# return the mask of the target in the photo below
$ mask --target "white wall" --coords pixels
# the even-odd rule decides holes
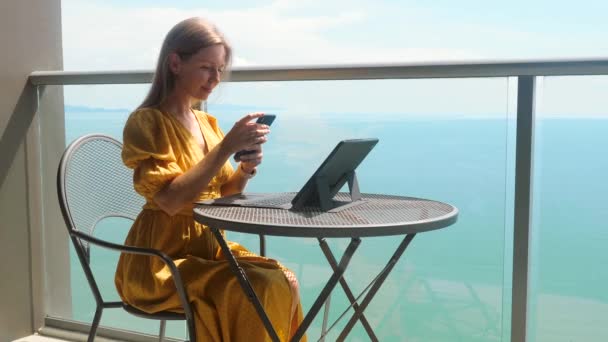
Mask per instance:
[[[62,70],[61,19],[61,0],[1,0],[0,5],[0,186],[0,341],[8,341],[30,334],[40,326],[42,312],[41,307],[45,301],[41,275],[43,237],[40,225],[41,218],[37,214],[40,210],[40,201],[33,197],[50,197],[40,184],[40,163],[36,162],[35,152],[42,149],[32,144],[37,118],[32,115],[36,98],[34,89],[27,86],[27,76],[34,70]],[[61,93],[54,89],[48,101],[55,112],[61,106]],[[62,121],[55,126],[60,128],[56,135],[63,135]],[[44,146],[45,151],[49,148],[57,150],[57,146]]]

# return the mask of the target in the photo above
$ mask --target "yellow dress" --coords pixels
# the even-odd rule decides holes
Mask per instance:
[[[194,312],[196,327],[197,341],[269,341],[266,331],[253,306],[246,297],[209,228],[194,221],[191,207],[185,208],[177,215],[169,216],[155,205],[153,198],[164,184],[192,167],[204,157],[203,152],[191,134],[177,119],[156,109],[144,108],[131,113],[124,129],[122,158],[125,165],[134,170],[134,189],[146,199],[146,204],[134,223],[124,244],[162,250],[174,260],[180,272]],[[160,259],[139,255],[121,254],[115,277],[115,283],[119,294],[123,300],[143,311],[151,313],[163,310],[182,311],[170,272]],[[302,311],[299,302],[292,318],[292,297],[291,288],[285,274],[288,270],[276,261],[253,254],[237,243],[229,242],[229,246],[245,270],[280,339],[289,340],[302,320]],[[213,149],[224,137],[214,116],[201,112],[195,112],[204,138],[209,150]],[[200,194],[200,199],[221,197],[220,189],[234,171],[229,161]]]

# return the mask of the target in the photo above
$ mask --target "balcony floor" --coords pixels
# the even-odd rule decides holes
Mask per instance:
[[[43,336],[38,334],[34,334],[29,336],[23,337],[11,342],[70,342],[79,341],[86,342],[87,338],[86,334],[74,333],[75,334],[67,339],[60,339],[62,338]],[[101,337],[94,338],[96,342],[127,342],[123,341]],[[171,341],[171,339],[167,339],[167,341]]]
[[[65,340],[47,337],[35,334],[36,335],[32,335],[21,338],[13,341],[14,342],[65,342]]]

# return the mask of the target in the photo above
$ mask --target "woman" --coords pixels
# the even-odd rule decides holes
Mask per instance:
[[[192,104],[206,99],[218,84],[231,59],[231,48],[215,27],[199,18],[190,18],[179,23],[169,32],[162,46],[153,82],[149,94],[137,110],[131,114],[124,128],[122,157],[125,164],[134,170],[134,187],[146,200],[143,210],[134,222],[125,243],[129,245],[159,249],[173,258],[179,269],[192,305],[196,322],[197,341],[268,341],[267,333],[253,306],[246,297],[231,270],[210,230],[193,220],[192,203],[197,200],[219,197],[241,192],[254,174],[263,157],[261,146],[267,139],[269,127],[251,122],[264,113],[248,114],[234,124],[233,128],[224,136],[214,116],[192,109]],[[236,243],[229,243],[231,250],[245,270],[281,340],[287,340],[293,335],[302,318],[297,282],[293,273],[274,260],[255,255]],[[119,260],[115,281],[119,294],[124,301],[146,312],[155,312],[163,310],[180,311],[181,307],[170,272],[160,259],[123,253]],[[243,149],[256,151],[242,156],[235,172],[228,160],[232,154]]]

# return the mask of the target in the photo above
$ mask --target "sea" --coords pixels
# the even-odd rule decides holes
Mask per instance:
[[[457,223],[445,228],[417,235],[364,314],[381,341],[448,341],[477,342],[510,341],[515,160],[515,117],[503,114],[489,114],[483,117],[468,117],[454,113],[436,116],[408,113],[379,116],[372,113],[326,113],[309,117],[276,112],[277,116],[264,149],[264,160],[246,190],[256,192],[298,191],[334,146],[342,139],[375,137],[380,141],[356,171],[361,192],[401,195],[432,199],[452,204],[460,210]],[[533,197],[528,326],[529,341],[571,341],[594,342],[608,341],[608,202],[605,197],[608,192],[608,119],[572,118],[539,118],[535,123],[533,181]],[[302,303],[306,312],[332,273],[315,239],[301,239],[268,237],[267,255],[279,260],[294,271],[300,282]],[[364,238],[345,276],[355,294],[361,293],[379,272],[401,241],[401,237]],[[105,133],[122,141],[122,129],[130,110],[66,106],[66,145],[84,133]],[[71,264],[72,316],[67,318],[84,322],[92,321],[95,307],[91,293],[73,250]],[[113,277],[118,257],[115,252],[93,249],[91,260],[103,293],[110,298],[117,298]],[[353,312],[342,290],[338,286],[330,300],[327,327],[334,325],[324,339],[333,342]],[[106,309],[101,325],[153,334],[158,332],[158,323],[137,318],[118,310]],[[129,221],[108,218],[99,224],[95,235],[121,243],[129,230]],[[216,116],[225,132],[246,112],[244,107],[210,106],[208,111]],[[258,251],[258,236],[228,232],[228,239],[242,243],[253,251]],[[322,339],[323,309],[308,331],[309,342]],[[168,337],[185,338],[185,324],[172,321],[168,326]],[[369,341],[369,336],[358,322],[347,341]],[[348,239],[328,239],[332,250],[339,258],[348,243]]]

